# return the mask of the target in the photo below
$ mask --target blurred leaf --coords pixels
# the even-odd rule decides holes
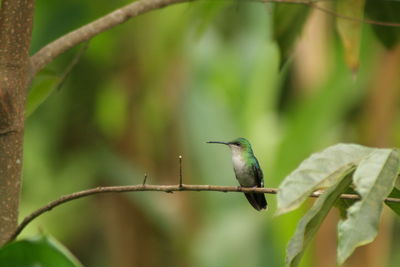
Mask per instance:
[[[287,249],[286,266],[298,266],[305,249],[312,239],[330,210],[331,208],[341,195],[351,183],[351,175],[341,176],[337,182],[326,190],[316,201],[309,211],[303,216],[298,225],[295,233],[289,242]]]
[[[363,19],[365,0],[354,0],[350,1],[346,0],[336,0],[336,9],[337,13],[343,16],[350,17],[355,20],[346,19],[338,16],[336,19],[336,23],[339,34],[341,38],[344,49],[346,62],[350,69],[354,72],[358,71],[359,61],[359,56],[361,36],[362,24],[360,21],[354,21],[357,20],[361,20]]]
[[[265,134],[274,135],[273,128],[268,121],[269,117],[267,115],[272,114],[275,107],[279,92],[279,86],[276,86],[278,78],[279,68],[279,51],[275,45],[267,44],[264,42],[256,44],[253,40],[250,50],[254,47],[255,54],[251,56],[251,65],[246,65],[246,76],[245,95],[239,99],[237,106],[241,106],[240,110],[237,114],[237,118],[241,120],[241,126],[251,130],[249,132],[261,135],[257,139],[272,143],[271,139],[265,140]]]
[[[297,167],[302,160],[317,149],[325,146],[333,141],[328,141],[332,136],[332,131],[340,122],[344,120],[354,106],[358,104],[362,100],[361,96],[365,93],[365,86],[367,86],[367,77],[371,75],[363,68],[355,84],[353,78],[343,64],[338,64],[332,72],[330,72],[331,77],[322,85],[314,88],[315,92],[313,96],[301,101],[291,103],[286,113],[287,119],[286,123],[287,127],[282,133],[282,140],[276,155],[273,177],[274,181],[280,181],[292,170]],[[335,53],[334,58],[338,57],[340,53]]]
[[[7,245],[0,249],[0,266],[15,267],[67,267],[78,267],[82,266],[74,256],[62,245],[53,238],[49,236],[42,236],[38,238],[17,241]]]
[[[308,16],[310,8],[306,5],[296,4],[285,4],[279,3],[274,6],[273,19],[273,26],[274,38],[277,42],[280,49],[281,55],[281,66],[285,63],[291,51],[295,41],[298,36],[301,32]]]
[[[359,200],[351,199],[340,198],[336,201],[335,206],[339,209],[340,215],[340,216],[342,219],[346,219],[347,217],[347,209],[354,204],[354,203]],[[345,192],[342,193],[347,194],[357,194],[357,192],[353,190],[350,186]]]
[[[400,1],[385,1],[367,0],[366,3],[365,11],[369,18],[376,21],[383,22],[395,22],[400,23]],[[398,43],[400,39],[400,27],[393,27],[378,25],[372,25],[372,28],[380,41],[389,49],[394,47]]]
[[[280,214],[285,213],[297,208],[312,192],[318,189],[331,186],[337,182],[337,180],[351,172],[356,164],[364,157],[374,150],[370,148],[353,144],[337,144],[326,149],[321,152],[312,155],[301,163],[299,167],[286,177],[279,187],[279,190],[277,195],[278,207],[277,213]]]
[[[39,76],[39,78],[42,73],[42,78],[37,79],[36,77],[28,96],[25,115],[27,117],[32,114],[35,109],[46,100],[49,95],[56,89],[59,90],[62,86],[69,75],[71,71],[79,61],[82,56],[88,47],[89,43],[87,40],[80,48],[74,57],[71,61],[66,67],[62,75],[58,76],[53,73],[46,70],[42,70],[37,76]]]
[[[385,201],[385,204],[391,208],[396,214],[400,216],[400,203],[396,203],[387,201]],[[400,200],[400,190],[396,188],[393,188],[393,189],[389,196],[387,197],[395,198],[399,198]]]
[[[196,1],[191,3],[191,5],[196,5],[196,6],[193,10],[194,13],[192,17],[197,19],[195,20],[199,20],[197,24],[197,34],[201,35],[205,32],[215,18],[222,10],[223,9],[232,4],[232,2],[230,1]],[[238,5],[240,1],[237,1]]]
[[[95,119],[100,129],[103,134],[110,138],[115,138],[120,136],[123,131],[126,124],[127,115],[127,111],[129,99],[126,93],[122,90],[123,86],[117,83],[110,82],[103,85],[96,96],[96,106]]]
[[[400,169],[400,157],[398,151],[391,149],[377,149],[362,160],[355,172],[353,178],[355,189],[360,195],[362,199],[348,209],[347,220],[339,222],[338,229],[338,263],[343,264],[348,257],[352,254],[356,247],[372,242],[376,235],[384,199],[389,194],[393,187]]]
[[[36,109],[40,105],[43,103],[56,87],[60,80],[59,76],[54,73],[44,70],[39,73],[35,78],[31,87],[28,94],[26,106],[25,111],[25,118],[29,117]]]

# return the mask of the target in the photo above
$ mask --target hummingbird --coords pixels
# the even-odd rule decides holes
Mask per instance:
[[[247,139],[243,138],[238,138],[230,142],[210,141],[206,142],[209,143],[222,144],[227,145],[231,149],[233,166],[236,178],[242,187],[264,187],[263,177],[263,173],[260,167],[257,159],[254,154],[250,143]],[[267,208],[267,202],[263,193],[245,193],[245,195],[250,204],[257,210],[259,211]]]

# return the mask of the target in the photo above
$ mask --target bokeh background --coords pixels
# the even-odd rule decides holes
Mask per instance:
[[[101,185],[125,185],[141,183],[146,172],[150,184],[174,184],[179,180],[178,156],[183,155],[184,183],[192,184],[236,185],[229,152],[226,147],[206,144],[209,140],[228,141],[240,136],[250,139],[264,173],[266,187],[276,187],[307,155],[339,142],[353,142],[376,147],[394,147],[400,144],[399,94],[400,47],[384,48],[369,25],[363,25],[360,66],[356,73],[345,65],[342,45],[333,26],[336,18],[313,9],[296,43],[289,63],[283,64],[277,44],[273,37],[272,5],[257,3],[243,3],[235,1],[200,1],[168,7],[133,19],[91,40],[86,51],[61,88],[57,90],[27,119],[21,217],[63,194]],[[285,247],[308,203],[303,208],[284,216],[275,217],[275,196],[268,195],[269,208],[267,212],[255,212],[240,193],[182,192],[171,194],[156,192],[133,193],[98,195],[66,204],[39,218],[24,231],[22,236],[31,236],[41,231],[52,234],[72,251],[85,266],[191,266],[195,267],[284,266]],[[50,41],[130,1],[72,1],[37,1],[33,39],[32,53]],[[378,238],[372,244],[357,250],[345,266],[397,266],[400,259],[400,220],[385,209]],[[337,211],[332,211],[302,261],[302,266],[335,266]],[[63,55],[38,76],[33,86],[48,86],[42,79],[62,76],[67,66],[79,51],[79,46]]]

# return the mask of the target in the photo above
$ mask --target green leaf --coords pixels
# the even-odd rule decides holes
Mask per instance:
[[[400,157],[397,150],[389,149],[377,149],[361,161],[355,172],[353,177],[355,189],[361,196],[361,200],[357,202],[348,209],[347,220],[339,222],[338,231],[338,263],[343,264],[348,257],[352,254],[356,247],[372,242],[377,234],[378,226],[384,200],[393,188],[400,169]]]
[[[336,19],[336,23],[337,27],[344,49],[345,55],[345,59],[347,64],[353,72],[358,70],[359,62],[359,52],[360,48],[361,36],[362,25],[361,20],[363,19],[364,11],[365,0],[354,0],[350,1],[346,0],[336,0],[336,12],[342,16],[353,18],[354,20],[346,19],[338,16]]]
[[[277,198],[277,213],[280,214],[288,212],[299,207],[304,200],[313,192],[318,189],[332,186],[340,178],[345,174],[352,170],[359,161],[373,151],[375,149],[353,144],[338,144],[328,148],[321,152],[312,155],[301,163],[299,167],[286,177],[279,187]]]
[[[208,28],[215,18],[223,9],[232,4],[232,2],[228,1],[195,1],[197,2],[192,2],[191,5],[195,4],[196,6],[197,7],[193,8],[194,15],[191,17],[196,18],[197,34],[200,35],[204,33]],[[236,3],[239,4],[239,1]]]
[[[31,88],[28,94],[27,101],[25,109],[25,118],[29,117],[37,108],[41,104],[42,104],[57,86],[61,79],[56,75],[47,71],[43,71],[38,74],[34,80]]]
[[[0,249],[0,266],[15,267],[56,267],[81,267],[82,265],[78,261],[66,248],[53,238],[49,236],[40,236],[40,237],[33,239],[22,240],[11,243],[5,246]]]
[[[42,104],[55,89],[59,89],[63,84],[72,70],[88,47],[89,43],[88,41],[85,41],[75,56],[66,68],[63,74],[59,76],[54,74],[54,73],[45,69],[40,72],[35,78],[32,86],[29,92],[27,99],[27,103],[25,109],[25,118],[29,117],[36,109],[40,104]]]
[[[312,239],[335,202],[339,199],[340,195],[348,188],[351,183],[351,175],[345,175],[323,193],[316,201],[310,210],[303,216],[298,225],[295,233],[289,242],[287,249],[286,266],[298,266],[305,249]]]
[[[302,30],[309,13],[310,8],[306,5],[294,4],[284,4],[280,3],[274,5],[273,20],[273,24],[274,38],[277,42],[280,49],[281,55],[281,66],[285,63],[292,49],[294,43],[297,38],[300,34]]]
[[[391,202],[387,201],[385,201],[385,204],[391,208],[396,214],[400,216],[400,203]],[[396,188],[393,188],[393,189],[389,196],[387,197],[394,198],[399,198],[400,200],[400,190]]]
[[[365,10],[366,13],[370,19],[375,21],[384,22],[400,23],[400,1],[385,1],[367,0]],[[391,27],[379,25],[372,25],[372,28],[378,38],[386,48],[390,49],[394,47],[398,43],[400,39],[400,27]]]

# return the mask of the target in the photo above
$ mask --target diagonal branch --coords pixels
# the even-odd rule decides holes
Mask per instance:
[[[116,10],[94,21],[68,33],[45,46],[31,57],[31,77],[33,77],[45,66],[61,54],[73,47],[83,42],[88,40],[101,33],[124,22],[133,17],[137,16],[155,9],[158,9],[170,5],[183,2],[187,2],[190,0],[139,0]]]
[[[178,191],[203,191],[226,192],[254,192],[270,194],[276,194],[279,190],[276,188],[251,188],[232,186],[204,185],[189,185],[185,184],[167,185],[148,185],[144,183],[138,185],[116,186],[98,187],[73,193],[71,194],[62,196],[58,199],[51,202],[28,215],[19,225],[8,241],[9,242],[13,241],[28,224],[36,218],[43,214],[64,203],[77,199],[97,194],[106,193],[138,192],[143,191],[154,191],[170,193]],[[355,194],[341,194],[341,199],[351,199],[356,200],[360,199],[360,196]],[[389,202],[400,203],[400,198],[386,198],[385,201]],[[314,192],[309,196],[316,198],[321,196],[322,192]],[[145,178],[147,178],[146,174]]]
[[[101,33],[107,30],[125,22],[131,18],[135,17],[153,10],[162,8],[170,5],[187,2],[196,1],[198,0],[139,0],[107,14],[102,17],[79,28],[66,34],[43,47],[31,57],[31,79],[42,69],[61,54],[73,47],[92,38]],[[388,22],[383,22],[371,20],[353,18],[339,14],[334,11],[317,5],[316,3],[329,0],[238,0],[242,1],[268,3],[280,3],[305,5],[325,13],[329,15],[352,21],[357,21],[361,23],[372,24],[390,27],[400,27],[400,23]],[[220,1],[232,1],[230,0],[217,0]]]

